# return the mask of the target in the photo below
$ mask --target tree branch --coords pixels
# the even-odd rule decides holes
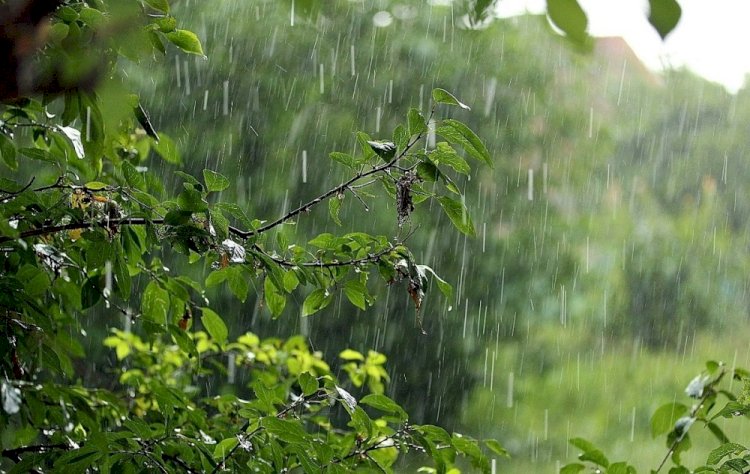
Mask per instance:
[[[389,161],[381,165],[373,167],[370,171],[360,172],[346,181],[304,204],[273,221],[255,230],[237,233],[240,238],[246,239],[255,235],[261,234],[283,223],[304,212],[308,212],[311,208],[330,197],[341,193],[350,188],[353,184],[359,180],[387,170],[395,166],[399,160],[403,158],[407,153],[423,136],[423,132],[420,132],[401,152]],[[434,111],[434,107],[430,116],[431,118]]]

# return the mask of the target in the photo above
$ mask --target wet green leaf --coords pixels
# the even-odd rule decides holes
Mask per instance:
[[[278,289],[271,279],[267,277],[264,281],[264,293],[265,301],[270,311],[274,318],[280,316],[283,311],[286,304],[286,295]]]
[[[679,3],[675,0],[649,0],[649,14],[648,21],[656,30],[663,40],[676,27],[680,19],[682,11]]]
[[[360,280],[349,280],[344,285],[344,292],[347,298],[350,302],[361,310],[365,310],[367,306],[366,298],[367,294],[367,288]]]
[[[141,310],[145,318],[159,325],[165,325],[167,322],[167,314],[170,300],[168,292],[155,281],[150,281],[143,293],[141,304]]]
[[[670,431],[673,429],[676,421],[688,412],[688,407],[681,403],[673,402],[661,406],[655,411],[651,418],[651,433],[654,438]]]
[[[470,110],[469,106],[459,101],[454,95],[447,91],[441,88],[435,88],[432,92],[432,96],[434,101],[438,103],[442,103],[450,105],[454,105],[459,107],[463,109]]]
[[[203,172],[204,182],[205,182],[207,191],[212,192],[219,192],[224,190],[228,188],[230,184],[228,178],[218,173],[208,169],[204,169]]]
[[[191,31],[180,29],[175,29],[175,30],[165,34],[166,38],[177,47],[188,53],[196,54],[204,57],[204,55],[201,43],[197,36]]]
[[[464,124],[458,121],[452,119],[448,119],[441,122],[441,124],[436,130],[436,134],[441,136],[447,140],[450,144],[460,144],[469,155],[491,167],[494,167],[489,153],[486,147],[473,131]]]
[[[415,108],[410,108],[407,115],[408,127],[409,134],[413,136],[421,134],[427,131],[427,125],[425,119],[419,110]]]
[[[146,4],[147,4],[152,8],[161,12],[165,13],[169,13],[169,4],[168,0],[145,0]]]
[[[201,322],[211,337],[219,344],[226,342],[228,335],[228,330],[224,322],[220,316],[208,307],[201,307]]]
[[[474,236],[475,232],[473,224],[466,208],[460,201],[445,196],[441,196],[437,198],[445,213],[456,228],[463,233],[470,236]]]
[[[302,308],[302,316],[308,316],[313,314],[328,306],[333,299],[333,294],[328,293],[327,291],[319,288],[311,292],[304,300]]]
[[[547,14],[552,23],[565,33],[568,38],[575,44],[582,47],[586,46],[589,41],[587,30],[588,20],[585,13],[579,4],[577,0],[547,0]]]

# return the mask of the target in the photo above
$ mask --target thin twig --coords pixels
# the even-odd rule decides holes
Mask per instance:
[[[27,184],[22,188],[20,190],[14,191],[8,191],[1,189],[0,188],[0,193],[3,193],[7,195],[7,196],[2,199],[4,203],[8,198],[13,197],[24,192],[25,191],[32,185],[35,180],[35,177],[32,177],[28,184]]]
[[[715,393],[713,387],[720,382],[726,372],[722,368],[722,370],[713,382],[704,387],[704,392],[698,403],[693,406],[688,417],[694,419],[697,413],[703,406],[709,397]],[[665,464],[677,446],[683,439],[690,427],[688,425],[683,432],[671,443],[667,452],[658,467],[654,472],[659,473],[661,469]]]

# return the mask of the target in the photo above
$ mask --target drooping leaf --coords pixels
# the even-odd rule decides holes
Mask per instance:
[[[16,170],[18,167],[18,163],[16,155],[16,150],[15,146],[11,140],[3,134],[0,133],[0,155],[7,166],[12,170]]]
[[[337,225],[341,226],[342,224],[339,214],[341,208],[342,202],[344,196],[342,193],[340,196],[336,196],[332,197],[328,200],[328,206],[329,214],[331,218]]]
[[[154,149],[160,157],[167,162],[173,164],[180,164],[181,160],[176,146],[173,140],[168,136],[163,133],[160,137],[159,142],[154,144]]]
[[[578,458],[583,461],[588,461],[605,468],[609,466],[609,461],[600,449],[599,449],[590,442],[582,438],[574,438],[569,440],[569,443],[583,451],[579,454]]]
[[[271,313],[274,317],[278,317],[283,312],[286,302],[286,296],[276,286],[271,279],[267,277],[264,281],[264,293],[265,301]]]
[[[141,310],[145,318],[157,324],[162,325],[166,325],[170,299],[168,292],[155,281],[150,281],[143,293],[141,305]]]
[[[201,307],[201,322],[211,337],[220,344],[225,343],[228,335],[228,330],[223,320],[219,315],[209,308],[205,307]]]
[[[464,124],[456,120],[450,119],[442,121],[440,126],[436,128],[436,134],[441,136],[446,139],[449,143],[461,145],[469,155],[493,168],[493,164],[489,152],[486,147],[471,129]]]
[[[586,14],[580,6],[577,0],[547,0],[547,11],[548,17],[553,24],[565,33],[568,38],[575,44],[581,47],[585,47],[589,43],[589,39],[587,31],[588,21]]]
[[[413,136],[421,134],[427,131],[427,125],[425,119],[419,110],[415,108],[410,108],[407,114],[408,127],[409,135]]]
[[[474,236],[475,234],[474,226],[466,208],[460,201],[445,196],[441,196],[437,198],[442,208],[453,224],[458,230],[467,235]]]
[[[454,105],[466,110],[470,110],[469,106],[461,102],[452,94],[444,89],[440,88],[436,88],[432,90],[432,96],[434,101],[438,103],[442,103],[450,105]]]
[[[361,310],[365,310],[367,306],[366,296],[367,298],[367,288],[360,280],[354,279],[352,280],[348,280],[344,285],[344,292],[347,298],[350,302]]]
[[[679,3],[675,0],[649,0],[649,8],[650,6],[648,21],[656,30],[663,40],[676,26],[680,19],[682,11]]]
[[[333,295],[325,290],[320,288],[311,292],[304,300],[302,310],[302,316],[308,316],[313,314],[328,306],[333,299]]]

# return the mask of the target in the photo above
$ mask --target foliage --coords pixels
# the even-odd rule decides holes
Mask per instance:
[[[750,449],[742,444],[730,440],[718,423],[721,419],[744,418],[750,417],[750,399],[748,390],[750,386],[750,371],[737,367],[728,369],[723,363],[708,361],[704,372],[696,376],[685,389],[685,394],[695,400],[691,406],[678,402],[671,402],[661,406],[654,412],[650,422],[653,438],[665,435],[667,451],[660,464],[650,472],[659,473],[670,460],[673,465],[668,472],[672,474],[696,472],[746,472],[750,464]],[[596,472],[619,473],[627,474],[636,472],[635,468],[626,462],[611,463],[605,454],[590,442],[580,438],[573,438],[569,442],[581,451],[577,458],[583,463],[571,463],[563,467],[559,472],[567,474],[580,472],[590,468]],[[692,447],[690,429],[696,423],[712,434],[719,445],[708,454],[705,464],[691,468],[684,465],[681,456]],[[736,385],[731,382],[727,388],[722,382],[726,375],[730,375]]]
[[[380,185],[393,204],[397,229],[405,225],[422,202],[435,201],[460,233],[475,234],[463,195],[451,176],[471,171],[465,156],[491,165],[489,152],[472,130],[457,119],[437,119],[438,104],[468,108],[449,92],[436,88],[428,116],[413,107],[385,142],[357,133],[358,152],[330,154],[333,161],[344,166],[349,178],[270,222],[252,218],[240,205],[220,199],[232,182],[219,172],[204,168],[198,178],[177,169],[182,185],[172,193],[155,164],[178,165],[183,161],[178,145],[166,134],[156,131],[145,109],[126,87],[121,62],[166,52],[166,42],[201,57],[205,52],[196,34],[178,27],[166,1],[147,1],[135,29],[120,37],[113,32],[127,20],[112,2],[64,3],[49,20],[54,34],[39,55],[75,72],[91,47],[112,58],[94,91],[73,77],[65,94],[14,98],[1,105],[0,151],[10,175],[0,183],[0,212],[2,340],[3,466],[12,472],[55,468],[82,472],[93,466],[108,469],[209,472],[250,468],[272,473],[290,469],[344,471],[360,466],[389,471],[401,452],[425,453],[440,473],[454,466],[457,454],[466,456],[474,466],[488,472],[490,463],[477,440],[430,425],[411,425],[404,409],[382,393],[388,378],[382,354],[344,351],[346,380],[338,382],[319,353],[311,352],[302,338],[261,340],[250,332],[233,340],[224,318],[207,298],[206,288],[223,285],[241,302],[255,286],[274,316],[280,316],[290,295],[303,294],[303,317],[326,310],[338,290],[356,307],[365,310],[374,300],[368,286],[375,271],[388,284],[400,284],[419,313],[431,277],[447,297],[453,288],[413,257],[400,230],[394,237],[357,232],[318,234],[304,245],[272,238],[272,230],[294,222],[326,200],[331,221],[341,224],[340,210],[346,197],[367,207],[365,188]],[[125,324],[102,339],[122,368],[81,383],[89,329],[94,336],[112,323],[84,327],[86,318],[111,318],[120,313]],[[178,254],[207,271],[204,282],[174,272],[163,263]],[[348,422],[341,427],[330,418],[337,407],[343,408]],[[370,393],[358,399],[341,386],[367,387]],[[445,141],[425,147],[430,128]],[[483,444],[495,454],[505,454],[497,442],[489,440]],[[226,391],[217,395],[212,387],[226,377]],[[233,384],[242,368],[242,384]]]

